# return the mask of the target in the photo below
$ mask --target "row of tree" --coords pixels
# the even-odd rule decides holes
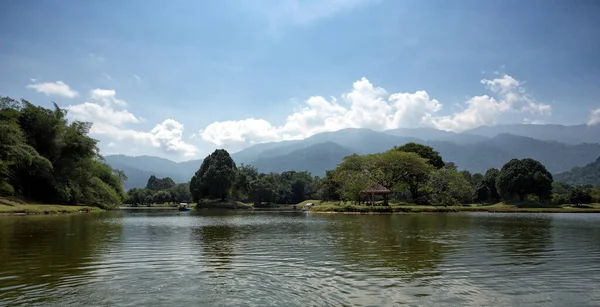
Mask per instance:
[[[298,203],[307,199],[338,200],[361,202],[365,196],[361,191],[375,185],[381,185],[393,191],[393,197],[399,200],[410,200],[416,203],[438,205],[456,205],[476,202],[480,203],[514,199],[523,200],[529,199],[543,202],[582,203],[595,201],[594,187],[563,187],[563,192],[553,194],[553,177],[540,162],[532,159],[511,159],[500,169],[491,168],[484,174],[472,174],[467,171],[458,171],[453,162],[445,163],[440,155],[431,147],[415,143],[409,143],[381,153],[362,155],[355,154],[345,157],[336,169],[327,171],[325,178],[313,177],[308,172],[259,173],[256,168],[246,165],[236,166],[227,151],[220,149],[208,156],[190,181],[191,198],[195,201],[206,199],[233,199],[262,205],[274,203]]]
[[[204,159],[202,164],[190,181],[190,189],[193,200],[197,202],[203,199],[232,199],[244,202],[250,202],[258,206],[267,206],[271,204],[291,204],[318,197],[320,178],[311,176],[308,172],[287,171],[282,173],[259,173],[255,167],[243,164],[238,168],[226,150],[218,149]]]
[[[8,97],[0,97],[0,196],[16,196],[47,203],[94,205],[104,207],[110,207],[121,203],[124,195],[122,187],[127,178],[123,172],[111,168],[99,153],[96,140],[87,136],[92,123],[76,121],[70,122],[66,119],[67,111],[54,104],[54,109],[47,109],[40,106],[36,106],[25,100],[17,101]]]
[[[127,191],[127,195],[125,203],[130,204],[142,205],[172,203],[187,203],[192,201],[189,185],[189,183],[183,183],[177,184],[169,177],[160,179],[153,175],[149,178],[145,188],[133,188]]]

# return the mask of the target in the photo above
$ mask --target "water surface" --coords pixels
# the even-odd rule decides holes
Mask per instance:
[[[0,217],[0,305],[47,306],[81,305],[90,306],[232,306],[384,306],[402,304],[417,306],[591,306],[600,304],[600,214],[499,214],[477,213],[350,216],[293,212],[189,212],[146,210],[60,216]]]

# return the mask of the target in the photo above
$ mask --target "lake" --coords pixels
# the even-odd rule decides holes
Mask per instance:
[[[479,213],[371,215],[316,214],[297,212],[181,212],[169,210],[134,210],[59,216],[0,216],[0,306],[63,306],[67,305],[98,306],[383,306],[395,305],[424,306],[600,306],[600,214],[517,214]]]

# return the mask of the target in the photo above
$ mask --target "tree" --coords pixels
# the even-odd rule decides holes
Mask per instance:
[[[530,158],[526,158],[521,160],[517,159],[512,159],[501,168],[496,180],[496,187],[498,192],[503,198],[508,198],[516,194],[521,201],[528,195],[535,195],[541,200],[548,200],[551,196],[553,177],[540,162]]]
[[[148,189],[156,191],[163,190],[167,190],[172,188],[175,187],[176,183],[169,177],[162,178],[158,178],[154,175],[151,175],[151,176],[148,180],[146,187]]]
[[[497,178],[500,172],[497,168],[492,168],[487,170],[485,175],[483,177],[477,184],[475,187],[475,200],[479,202],[484,202],[490,200],[498,201],[501,198],[497,191],[496,184]]]
[[[444,166],[444,168],[445,168],[449,169],[454,170],[456,171],[457,169],[457,165],[453,162],[446,162]]]
[[[592,202],[593,201],[590,187],[580,186],[573,187],[568,193],[567,196],[571,204],[588,204]]]
[[[360,185],[353,184],[353,187],[366,185],[379,184],[389,189],[396,188],[407,188],[411,194],[413,200],[418,200],[421,195],[421,191],[423,186],[427,181],[428,176],[434,168],[427,160],[412,152],[406,152],[394,149],[382,153],[360,156],[355,154],[344,158],[344,159],[337,169],[338,180],[342,183],[342,187],[350,182],[354,182],[361,181]]]
[[[235,180],[237,171],[237,167],[227,151],[223,149],[218,149],[205,158],[199,169],[192,178],[190,182],[190,190],[193,198],[196,202],[203,198],[219,198],[224,201],[229,195]]]
[[[327,201],[332,200],[340,200],[341,198],[339,191],[341,188],[340,182],[335,179],[334,170],[327,170],[325,176],[320,180],[320,184],[317,193],[317,198]]]
[[[117,205],[122,201],[123,193],[122,187],[126,177],[122,172],[113,169],[105,163],[97,147],[97,140],[90,138],[88,134],[92,124],[78,121],[68,122],[66,118],[67,110],[61,109],[55,103],[53,109],[47,109],[40,106],[36,106],[25,100],[17,101],[7,97],[0,97],[0,195],[15,195],[42,202],[65,204],[78,204],[95,205],[103,207]]]
[[[559,194],[562,195],[567,194],[573,187],[565,182],[555,181],[552,184],[552,189],[553,193]]]
[[[429,163],[437,169],[444,168],[445,164],[442,158],[437,151],[435,151],[432,147],[412,142],[411,142],[401,146],[396,146],[392,149],[407,152],[412,152],[417,154],[421,157],[427,159]]]
[[[473,194],[472,187],[463,174],[451,169],[443,168],[435,171],[429,176],[428,185],[430,189],[430,202],[435,205],[442,205],[447,206],[470,202]]]

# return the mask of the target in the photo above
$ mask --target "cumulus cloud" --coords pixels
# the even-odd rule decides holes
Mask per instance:
[[[81,104],[69,106],[66,108],[72,117],[82,121],[99,122],[108,123],[112,125],[119,126],[129,123],[136,123],[140,120],[127,110],[115,110],[112,106],[89,102],[85,102]]]
[[[43,93],[47,96],[55,95],[60,96],[67,98],[73,98],[79,95],[78,93],[70,88],[69,86],[62,81],[57,81],[55,82],[49,82],[29,84],[27,87],[35,90],[38,92]],[[31,79],[34,80],[36,79]]]
[[[107,105],[114,105],[118,106],[123,107],[127,106],[127,104],[124,100],[116,98],[116,94],[115,90],[113,90],[101,89],[97,88],[90,91],[90,95],[92,100],[94,100],[102,102]]]
[[[600,123],[600,108],[593,110],[590,113],[590,115],[587,124],[591,126],[594,125],[596,125]]]
[[[86,101],[80,104],[67,106],[68,116],[73,119],[92,122],[93,124],[89,134],[96,136],[102,136],[111,141],[107,147],[116,148],[119,142],[126,142],[144,146],[149,146],[171,153],[185,157],[195,157],[198,150],[194,145],[185,142],[183,139],[184,125],[172,119],[167,119],[155,126],[149,131],[142,131],[129,128],[126,125],[139,123],[140,119],[124,108],[127,104],[123,99],[117,99],[115,90],[95,89],[90,92],[90,98],[91,102]]]
[[[459,105],[461,109],[453,114],[442,114],[443,104],[430,96],[425,90],[408,93],[388,93],[385,89],[374,86],[368,79],[363,78],[353,83],[351,91],[341,95],[341,102],[334,97],[327,99],[321,96],[310,97],[303,107],[289,115],[283,125],[275,126],[263,119],[252,118],[234,121],[215,122],[200,130],[198,135],[204,140],[229,149],[237,149],[256,143],[304,138],[322,132],[339,130],[345,128],[369,128],[375,130],[381,130],[410,127],[429,127],[458,132],[479,126],[495,124],[504,113],[525,113],[549,115],[552,110],[551,106],[537,102],[527,92],[520,81],[508,75],[503,75],[494,79],[484,79],[480,81],[491,94],[476,96]]]

